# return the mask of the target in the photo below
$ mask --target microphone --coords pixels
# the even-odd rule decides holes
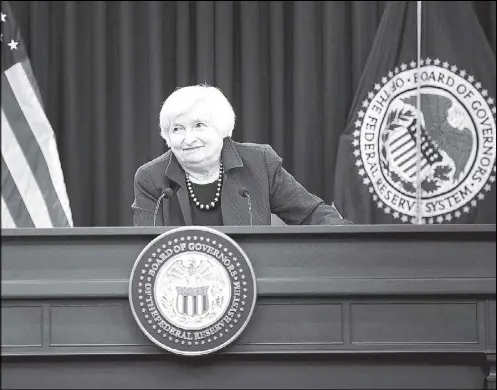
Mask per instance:
[[[243,187],[239,188],[238,192],[242,197],[247,198],[248,206],[250,221],[250,225],[253,226],[253,218],[251,204],[251,199],[248,191],[246,187]]]
[[[154,216],[154,228],[156,225],[156,219],[159,207],[160,204],[164,197],[170,198],[173,194],[173,192],[171,188],[168,188],[164,189],[161,195],[158,199],[156,205]]]

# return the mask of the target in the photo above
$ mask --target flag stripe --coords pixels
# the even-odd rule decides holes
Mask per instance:
[[[414,160],[410,166],[405,169],[405,172],[409,173],[413,168],[415,173],[417,165],[417,160]],[[422,159],[421,168],[421,172],[427,165],[427,161],[424,159]]]
[[[390,143],[391,147],[395,146],[396,143],[400,141],[402,141],[406,139],[406,137],[410,139],[411,137],[406,128],[402,128],[395,131],[390,135]]]
[[[198,315],[199,314],[199,310],[198,305],[199,299],[201,299],[201,296],[197,295],[194,298],[194,307],[193,309],[194,315]]]
[[[417,162],[415,159],[412,164],[404,170],[409,177],[413,178],[416,177],[417,173]],[[425,169],[428,165],[425,159],[423,159],[422,162],[420,171],[420,175],[422,175],[428,170],[426,169]]]
[[[416,156],[416,150],[413,148],[407,152],[400,156],[399,157],[397,160],[397,165],[401,168],[404,164],[409,163],[410,160]]]
[[[11,215],[9,210],[3,197],[1,199],[2,225],[2,228],[15,228],[17,227]]]
[[[188,295],[187,300],[188,301],[187,306],[187,314],[191,316],[192,315],[194,314],[194,301],[195,297],[191,295]]]
[[[397,161],[401,160],[406,154],[411,152],[414,150],[415,152],[415,147],[416,147],[413,141],[409,140],[407,144],[400,150],[390,153],[392,154],[392,158]]]
[[[35,227],[52,227],[52,224],[43,195],[34,178],[30,167],[19,145],[2,108],[2,156],[8,169],[30,215],[34,223]]]
[[[199,296],[197,304],[197,313],[199,314],[203,314],[205,310],[204,307],[204,295],[200,295],[202,296]]]
[[[180,314],[184,314],[184,296],[182,295],[178,295],[177,304],[177,309]]]
[[[39,103],[40,109],[45,117],[45,111],[42,102],[42,97],[37,84],[36,79],[30,64],[29,60],[25,60],[18,63],[22,68],[24,72],[20,73],[21,76],[25,75],[26,80],[27,79],[32,90],[35,95],[36,99],[35,101]],[[10,81],[10,74],[14,72],[16,68],[15,67],[11,67],[5,72]],[[32,80],[32,82],[29,81]],[[48,118],[47,121],[48,123]]]
[[[21,65],[17,63],[2,76],[3,87],[2,85],[2,126],[4,121],[4,113],[8,122],[16,125],[10,127],[16,140],[37,183],[42,195],[42,201],[46,206],[51,222],[51,226],[70,226],[69,222],[53,184],[55,177],[51,176],[46,157],[51,155],[52,151],[48,151],[53,135],[51,129],[47,130],[43,121],[41,106],[36,107],[37,98],[27,79],[27,86],[24,81],[19,84],[19,76],[11,73],[9,78],[8,72],[14,68],[20,70],[26,76]],[[39,139],[35,139],[34,132],[42,132],[46,134]],[[45,144],[46,153],[40,148]],[[11,88],[17,89],[18,93],[14,96],[15,91]],[[40,227],[35,221],[36,227]],[[13,175],[17,183],[17,178]]]
[[[411,139],[407,134],[405,137],[399,138],[397,140],[405,140],[400,145],[394,148],[392,148],[391,153],[392,155],[395,154],[403,153],[407,148],[406,149],[406,145],[409,145],[414,142]],[[393,146],[394,143],[398,141],[396,141],[391,144]]]
[[[35,227],[32,219],[28,211],[13,179],[2,155],[2,211],[2,228],[31,227]]]

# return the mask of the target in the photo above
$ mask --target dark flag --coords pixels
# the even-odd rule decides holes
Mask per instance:
[[[421,47],[419,69],[417,62],[417,1],[391,1],[387,5],[350,111],[347,127],[340,139],[337,161],[334,200],[337,208],[345,218],[359,224],[382,224],[417,223],[418,204],[422,223],[488,223],[495,224],[496,128],[495,107],[496,62],[495,57],[470,2],[431,1],[422,3],[421,32]],[[418,110],[418,87],[420,91],[420,110]]]
[[[7,1],[2,1],[1,8],[2,78],[2,195],[2,228],[31,227],[41,228],[73,226],[71,211],[53,131],[44,111],[38,87],[24,46],[10,6]]]

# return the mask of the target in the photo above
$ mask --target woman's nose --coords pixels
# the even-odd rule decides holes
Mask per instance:
[[[194,133],[191,129],[186,129],[185,134],[184,142],[188,144],[191,144],[195,142],[196,138],[196,137]]]

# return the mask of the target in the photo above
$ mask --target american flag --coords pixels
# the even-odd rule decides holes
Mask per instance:
[[[2,120],[1,124],[2,140],[2,196],[1,200],[2,222],[1,229],[21,227],[28,228],[73,227],[72,215],[57,149],[55,135],[44,111],[40,94],[20,32],[15,22],[11,8],[7,1],[1,2],[2,87]]]

